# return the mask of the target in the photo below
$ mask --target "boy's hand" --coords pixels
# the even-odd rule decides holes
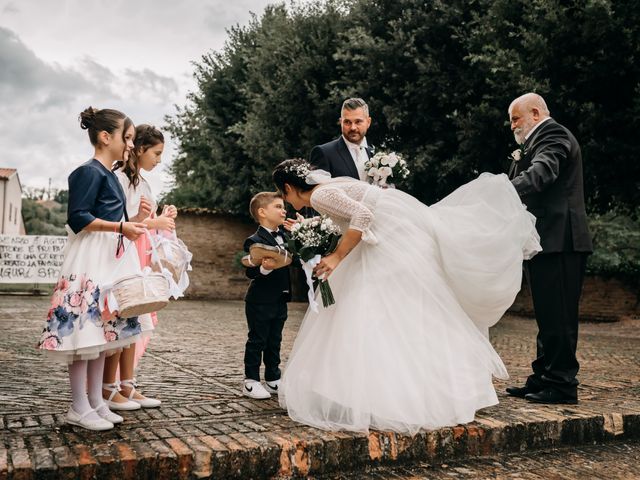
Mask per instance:
[[[274,259],[270,258],[263,258],[261,264],[264,269],[270,270],[274,270],[276,267],[276,262]]]

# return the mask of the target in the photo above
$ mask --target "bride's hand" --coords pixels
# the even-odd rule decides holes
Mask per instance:
[[[327,280],[330,275],[340,262],[341,258],[334,252],[334,253],[322,258],[318,265],[314,268],[314,273],[316,277],[322,280]]]
[[[290,232],[291,231],[293,227],[298,221],[290,218],[287,218],[284,222],[283,227],[284,225],[285,230],[289,231]]]

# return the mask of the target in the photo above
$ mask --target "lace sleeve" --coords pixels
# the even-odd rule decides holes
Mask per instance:
[[[326,214],[335,219],[339,219],[348,223],[350,229],[358,230],[364,233],[368,231],[374,217],[373,213],[366,206],[350,197],[342,190],[338,188],[318,188],[313,193],[311,197],[311,203],[313,208],[319,212]]]

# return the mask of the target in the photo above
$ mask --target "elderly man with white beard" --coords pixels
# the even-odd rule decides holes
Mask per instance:
[[[577,140],[569,130],[552,119],[544,99],[536,93],[527,93],[515,99],[508,108],[511,129],[520,148],[512,154],[514,160],[509,170],[509,177],[528,210],[537,218],[536,226],[541,238],[542,252],[524,263],[525,276],[531,291],[538,328],[537,343],[537,357],[532,363],[532,372],[523,387],[507,387],[507,394],[538,403],[578,403],[576,375],[580,366],[576,358],[579,302],[588,254],[592,251],[591,237],[588,230],[584,199],[581,151]]]

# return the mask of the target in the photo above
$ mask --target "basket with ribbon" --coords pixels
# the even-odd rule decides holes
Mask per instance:
[[[162,272],[163,268],[170,272],[174,282],[180,291],[180,297],[189,285],[189,281],[188,272],[192,270],[190,262],[193,256],[183,241],[178,238],[174,231],[169,236],[161,234],[149,237],[151,245],[151,267],[154,272]]]
[[[102,285],[100,292],[100,306],[103,311],[106,305],[110,312],[117,312],[119,317],[127,318],[158,311],[168,305],[170,297],[178,298],[182,293],[175,281],[171,272],[159,261],[159,271],[154,271],[149,267],[145,267],[141,272],[118,278],[118,272],[120,264],[113,273],[113,278],[117,278],[113,283]],[[152,256],[157,254],[150,233],[145,231],[151,244]],[[134,243],[130,241],[129,246]],[[126,261],[122,258],[121,262]]]

